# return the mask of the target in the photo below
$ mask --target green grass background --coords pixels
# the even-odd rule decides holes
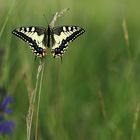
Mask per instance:
[[[39,140],[125,140],[140,140],[140,122],[139,118],[140,98],[140,23],[139,8],[140,2],[127,0],[89,0],[85,1],[79,0],[39,0],[41,1],[31,0],[0,0],[0,49],[4,49],[5,53],[1,53],[0,78],[0,85],[5,86],[9,93],[14,96],[14,101],[11,107],[14,111],[13,115],[8,118],[16,121],[16,128],[11,137],[0,137],[0,139],[11,140],[26,140],[26,117],[29,104],[28,93],[34,89],[35,85],[38,65],[38,61],[34,61],[34,57],[27,44],[12,35],[11,32],[14,28],[21,26],[42,26],[47,27],[54,13],[68,7],[70,10],[66,13],[57,21],[56,25],[77,25],[82,27],[87,31],[83,35],[69,45],[69,48],[63,58],[63,63],[61,63],[60,59],[53,59],[48,49],[48,57],[44,59],[45,67],[42,88],[39,115]],[[125,38],[123,27],[123,19],[126,23],[129,37],[129,46]],[[47,21],[42,15],[45,14]]]

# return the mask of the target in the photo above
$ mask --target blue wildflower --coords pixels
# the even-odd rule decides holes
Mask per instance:
[[[15,123],[12,121],[7,121],[5,120],[1,122],[0,125],[0,134],[5,134],[3,135],[7,134],[11,134],[13,130],[15,127]]]
[[[15,127],[15,123],[13,121],[7,120],[6,121],[5,116],[6,114],[11,115],[12,114],[12,110],[9,108],[8,107],[8,106],[13,100],[12,96],[6,96],[3,100],[1,104],[0,105],[0,134],[5,134],[3,135],[7,134],[11,134],[12,132]]]
[[[12,96],[8,96],[4,98],[0,106],[0,111],[4,112],[10,115],[11,113],[12,115],[12,111],[9,107],[8,109],[8,106],[13,100]]]

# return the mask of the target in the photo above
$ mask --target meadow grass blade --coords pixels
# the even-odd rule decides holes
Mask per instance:
[[[62,10],[63,11],[57,12],[55,13],[49,25],[50,25],[51,28],[53,28],[57,19],[61,17],[62,17],[63,14],[69,10],[69,8],[66,8]]]
[[[11,6],[10,4],[10,8],[4,22],[2,27],[0,31],[0,39],[6,26],[8,22],[9,18],[10,15],[12,11],[14,6],[15,0],[13,0]]]
[[[132,126],[132,129],[131,140],[134,140],[135,138],[135,132],[137,127],[139,115],[140,109],[140,103],[139,103],[136,108],[135,115],[134,113],[134,118]]]
[[[126,43],[128,55],[130,59],[131,57],[130,49],[129,36],[128,29],[126,19],[124,18],[123,17],[122,24],[124,34],[124,38]]]

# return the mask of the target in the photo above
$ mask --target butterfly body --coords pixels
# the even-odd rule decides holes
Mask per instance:
[[[47,54],[46,49],[47,46],[49,48],[52,44],[52,48],[51,52],[54,58],[57,56],[60,56],[62,59],[62,56],[65,52],[69,43],[74,40],[79,36],[85,32],[85,30],[80,27],[76,26],[63,26],[51,28],[48,24],[48,28],[47,29],[40,27],[32,27],[34,26],[27,27],[20,27],[13,30],[12,33],[23,40],[29,44],[31,49],[36,56],[42,58]]]

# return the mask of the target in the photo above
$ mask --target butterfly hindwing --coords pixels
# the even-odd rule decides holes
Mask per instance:
[[[45,44],[44,41],[45,29],[43,28],[35,27],[31,26],[33,27],[20,27],[13,30],[12,33],[26,42],[31,46],[31,48],[35,55],[39,57],[43,57],[45,54],[43,53],[46,53],[46,48],[44,44]]]
[[[63,26],[59,27],[55,27],[52,32],[52,38],[53,42],[52,45],[53,43],[52,49],[52,53],[54,57],[59,56],[61,57],[64,53],[65,52],[68,45],[68,44],[74,40],[79,36],[85,32],[86,31],[82,28],[77,26]]]

